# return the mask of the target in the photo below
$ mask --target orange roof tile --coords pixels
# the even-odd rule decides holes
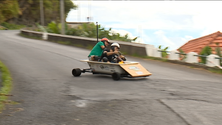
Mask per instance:
[[[186,53],[193,52],[197,52],[199,54],[202,49],[206,46],[210,46],[212,50],[212,53],[215,53],[215,47],[217,47],[216,43],[220,43],[217,45],[222,48],[222,34],[219,30],[218,32],[213,33],[202,37],[191,40],[186,43],[179,48],[178,49],[178,50],[181,49]]]

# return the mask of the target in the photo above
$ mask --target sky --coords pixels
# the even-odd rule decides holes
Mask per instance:
[[[153,45],[157,48],[160,44],[162,48],[169,47],[168,51],[169,50],[176,50],[187,42],[192,39],[198,38],[218,31],[222,31],[222,1],[167,1],[169,0],[161,1],[137,1],[127,0],[123,1],[119,0],[118,1],[110,0],[105,1],[105,0],[100,1],[90,0],[87,1],[73,0],[74,4],[78,6],[77,10],[71,10],[68,14],[66,21],[69,22],[88,22],[87,17],[91,17],[90,22],[94,22],[96,25],[96,22],[106,29],[112,28],[114,32],[122,34],[123,36],[128,33],[129,37],[132,38],[139,37],[135,42]]]

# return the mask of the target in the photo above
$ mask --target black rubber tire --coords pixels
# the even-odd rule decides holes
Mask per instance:
[[[72,70],[72,75],[76,77],[81,75],[81,69],[77,68],[76,68]]]
[[[120,80],[121,76],[119,73],[116,72],[112,74],[112,75],[113,80],[117,80],[115,81]]]

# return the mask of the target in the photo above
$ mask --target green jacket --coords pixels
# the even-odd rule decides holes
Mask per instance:
[[[103,51],[103,48],[102,50],[101,46],[105,46],[103,42],[102,43],[101,41],[97,43],[93,48],[88,56],[89,57],[93,55],[101,57],[100,56],[102,55]]]

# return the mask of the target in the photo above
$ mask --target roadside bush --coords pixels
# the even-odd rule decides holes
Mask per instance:
[[[46,27],[47,32],[52,33],[60,34],[60,29],[58,24],[54,21],[52,21],[52,22],[48,24],[47,29]]]
[[[186,57],[185,53],[180,47],[179,51],[180,55],[179,54],[180,60],[185,61]]]
[[[1,23],[0,25],[6,28],[7,29],[13,30],[18,29],[24,28],[26,26],[22,25],[18,25],[5,22]]]
[[[217,44],[216,42],[217,47],[215,48],[216,54],[220,57],[222,57],[222,53],[221,49],[218,42]],[[222,65],[222,60],[220,60],[220,65]]]
[[[158,48],[163,52],[161,52],[162,58],[167,58],[168,54],[167,51],[168,47],[163,48],[165,49],[160,48],[162,47],[161,44]]]
[[[200,55],[208,56],[209,55],[212,53],[211,47],[207,46],[203,48],[199,54]],[[206,64],[206,57],[200,57],[201,61],[201,63]]]

